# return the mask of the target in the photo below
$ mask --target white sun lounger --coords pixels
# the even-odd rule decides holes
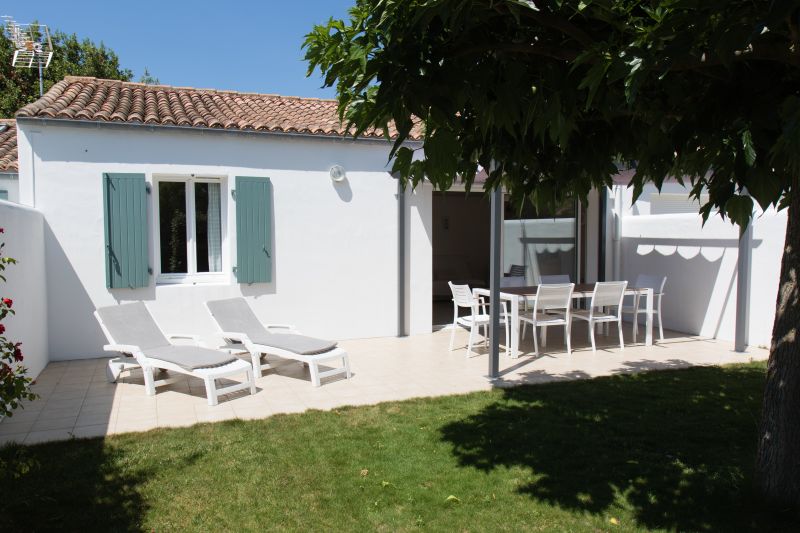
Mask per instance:
[[[261,359],[263,353],[300,361],[309,365],[312,384],[316,387],[320,386],[320,379],[344,373],[349,380],[351,376],[348,353],[333,342],[301,335],[293,326],[261,323],[244,298],[209,301],[205,304],[221,331],[220,333],[229,347],[240,347],[250,353],[255,376],[261,377],[263,368],[270,368],[268,363],[262,364]],[[330,370],[320,372],[318,364],[334,362],[341,360],[341,366]]]
[[[108,377],[111,382],[116,381],[122,371],[136,367],[141,367],[144,375],[146,395],[155,395],[155,387],[175,382],[177,378],[155,380],[153,369],[162,369],[196,377],[204,381],[209,405],[217,405],[219,395],[249,389],[251,394],[255,394],[256,390],[252,368],[250,364],[224,351],[204,348],[196,335],[164,335],[143,303],[136,302],[97,309],[94,314],[109,342],[103,350],[122,353],[123,357],[110,360],[108,366]],[[218,388],[215,380],[241,374],[246,375],[246,382]],[[172,344],[169,339],[192,339],[194,346]]]

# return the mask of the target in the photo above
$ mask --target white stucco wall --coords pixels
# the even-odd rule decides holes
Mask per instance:
[[[0,190],[3,190],[7,191],[8,196],[7,200],[15,203],[19,202],[19,186],[18,175],[15,173],[6,173],[0,172]]]
[[[35,377],[42,371],[48,362],[47,309],[43,217],[36,211],[10,202],[0,201],[0,227],[4,228],[4,233],[0,237],[0,242],[5,242],[3,255],[16,259],[18,264],[8,265],[4,274],[7,279],[6,283],[0,282],[0,297],[12,298],[15,315],[10,315],[4,320],[6,339],[15,342],[22,342],[23,362],[30,376]]]
[[[666,328],[689,333],[728,340],[734,340],[735,330],[738,242],[738,227],[713,215],[703,227],[699,214],[679,214],[622,216],[621,262],[621,277],[632,282],[639,273],[666,275],[667,279],[663,304],[663,321]],[[769,345],[774,315],[787,213],[769,210],[755,218],[750,296],[749,339],[751,345]]]
[[[294,323],[306,334],[334,339],[397,335],[398,211],[395,180],[387,172],[387,143],[270,135],[254,135],[141,128],[82,127],[19,122],[21,202],[34,206],[44,214],[49,296],[49,335],[53,360],[99,356],[104,339],[91,313],[97,307],[133,300],[144,300],[165,330],[201,334],[209,342],[217,342],[216,329],[203,304],[206,300],[245,295],[264,322]],[[226,282],[210,285],[155,285],[135,290],[107,290],[105,284],[102,191],[102,172],[142,172],[150,182],[156,174],[223,176],[223,271],[230,273]],[[230,272],[235,258],[235,203],[230,200],[235,175],[270,177],[273,185],[274,225],[273,282],[266,284],[238,285]],[[430,283],[414,282],[430,275],[430,260],[411,261],[410,315],[427,312],[430,330]],[[409,238],[424,250],[430,218],[430,191],[416,193]],[[344,166],[348,178],[342,183],[333,183],[328,173],[333,163]],[[151,226],[151,263],[154,230]],[[424,298],[415,293],[428,291]]]

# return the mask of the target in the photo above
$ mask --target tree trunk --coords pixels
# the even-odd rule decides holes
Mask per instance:
[[[775,317],[763,402],[756,462],[756,486],[767,502],[785,509],[800,510],[800,340],[797,335],[800,324],[800,232],[800,190],[793,186],[791,204],[788,211],[787,228]]]

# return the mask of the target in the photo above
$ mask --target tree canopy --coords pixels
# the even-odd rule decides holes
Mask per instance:
[[[121,68],[117,54],[102,43],[96,44],[88,39],[79,40],[77,35],[56,31],[51,35],[54,51],[52,61],[43,74],[45,92],[54,84],[69,75],[90,76],[108,79],[130,80],[133,74],[130,70]],[[17,110],[39,98],[39,81],[37,68],[18,68],[11,65],[15,47],[4,33],[0,31],[0,117],[13,117]]]
[[[311,71],[321,69],[327,86],[335,86],[344,116],[359,131],[394,123],[399,131],[394,169],[416,184],[424,177],[443,190],[459,179],[471,184],[479,165],[488,168],[493,160],[498,164],[487,186],[502,181],[515,199],[530,198],[535,205],[551,207],[570,196],[585,197],[592,187],[609,184],[620,163],[636,161],[635,188],[650,180],[659,186],[667,176],[690,179],[697,197],[704,187],[710,192],[704,215],[714,207],[740,224],[747,220],[752,210],[751,195],[764,207],[778,204],[800,167],[800,67],[796,1],[663,0],[659,1],[608,0],[584,1],[359,0],[350,12],[350,21],[334,20],[313,29],[304,42]],[[423,158],[412,158],[412,149],[400,146],[417,120],[425,126]]]
[[[762,207],[789,208],[786,237],[756,459],[757,487],[772,503],[800,510],[800,345],[797,328],[800,321],[800,195],[797,191],[800,168],[800,4],[795,0],[357,0],[347,20],[332,20],[313,29],[304,42],[310,73],[319,68],[327,86],[336,86],[340,112],[358,134],[370,128],[397,129],[393,167],[403,180],[416,185],[425,178],[442,190],[461,180],[471,186],[479,166],[491,169],[486,189],[503,186],[520,205],[528,199],[536,206],[550,209],[570,197],[584,199],[592,188],[610,185],[620,163],[636,166],[632,183],[636,197],[647,181],[660,187],[668,177],[689,182],[694,197],[707,190],[709,199],[700,209],[704,218],[716,211],[742,225],[750,222],[754,200]],[[424,145],[418,158],[405,142],[417,122],[424,129]]]

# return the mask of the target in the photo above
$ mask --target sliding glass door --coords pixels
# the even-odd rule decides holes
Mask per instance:
[[[527,284],[539,284],[541,275],[568,275],[573,282],[577,282],[578,274],[577,270],[578,260],[576,202],[565,203],[553,212],[535,212],[532,206],[526,205],[521,213],[506,197],[505,204],[503,235],[503,265],[505,274],[511,272],[514,264],[514,271],[522,271],[519,267],[523,267]]]

